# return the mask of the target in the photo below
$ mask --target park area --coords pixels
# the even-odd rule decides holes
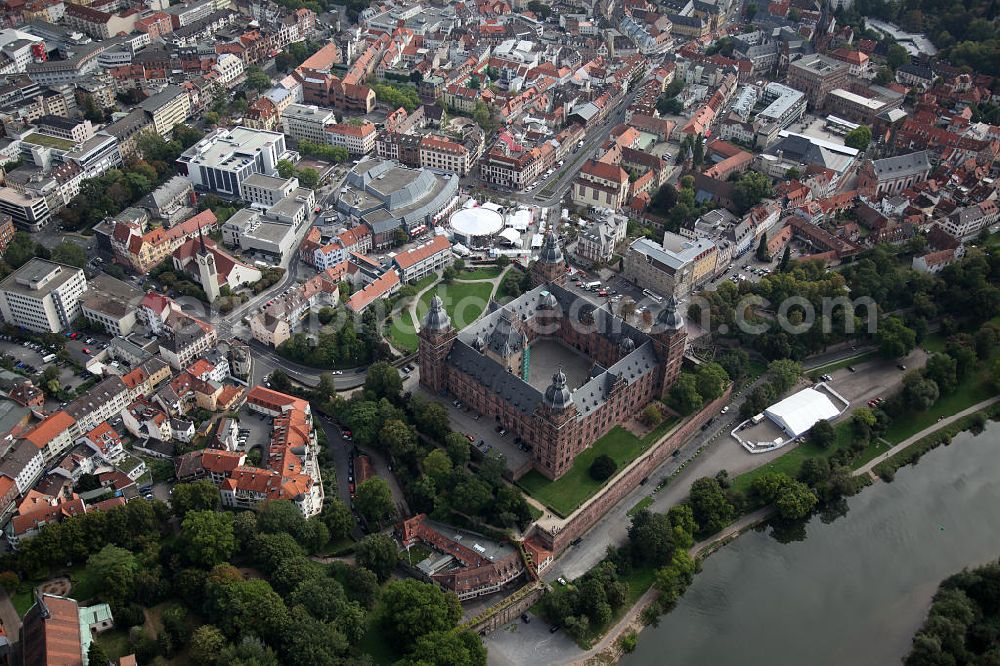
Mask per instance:
[[[456,329],[460,330],[480,317],[489,301],[493,291],[493,286],[488,277],[480,281],[441,283],[423,294],[416,306],[416,315],[418,320],[423,319],[429,309],[430,302],[435,294],[439,295],[444,303],[445,308]],[[408,305],[404,305],[402,310],[395,314],[387,332],[393,345],[402,351],[411,352],[416,351],[418,344],[417,327]]]
[[[615,427],[576,457],[569,471],[555,481],[549,480],[534,469],[518,480],[518,485],[526,492],[561,517],[567,517],[600,490],[608,481],[596,481],[590,474],[590,468],[595,459],[602,455],[609,455],[616,464],[619,472],[679,423],[677,418],[668,418],[643,437],[639,437],[620,426]]]

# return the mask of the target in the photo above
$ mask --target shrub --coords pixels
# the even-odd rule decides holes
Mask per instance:
[[[617,465],[613,459],[607,455],[601,455],[594,460],[589,469],[589,473],[592,478],[597,481],[604,481],[610,478],[616,472]]]

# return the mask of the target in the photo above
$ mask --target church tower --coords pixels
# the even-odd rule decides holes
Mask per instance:
[[[199,240],[200,246],[196,256],[196,261],[198,269],[199,280],[209,302],[212,303],[220,295],[220,289],[217,270],[215,263],[215,258],[213,254],[209,252],[205,244],[203,233],[199,228]]]
[[[659,314],[650,332],[661,367],[660,388],[660,397],[665,398],[680,371],[686,344],[686,328],[683,317],[678,311],[678,304],[675,297],[671,296],[663,310]]]
[[[532,282],[534,286],[548,283],[565,284],[567,269],[567,265],[557,238],[554,232],[550,229],[546,236],[538,258],[531,268]]]
[[[457,333],[452,325],[441,298],[435,294],[430,303],[430,310],[422,322],[419,337],[418,361],[420,370],[420,383],[436,394],[447,388],[447,371],[445,365],[445,359],[449,352]]]

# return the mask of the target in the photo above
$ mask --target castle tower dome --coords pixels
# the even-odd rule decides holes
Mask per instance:
[[[430,309],[424,319],[422,325],[422,329],[429,331],[443,331],[448,329],[451,325],[450,319],[444,307],[442,300],[436,293],[430,303]]]
[[[548,407],[554,410],[564,410],[571,406],[573,402],[572,394],[567,386],[567,378],[560,367],[554,375],[552,383],[546,390],[543,399],[543,403]]]

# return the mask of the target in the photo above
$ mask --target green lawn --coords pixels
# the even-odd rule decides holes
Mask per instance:
[[[559,516],[566,517],[597,492],[606,482],[595,481],[589,474],[590,465],[599,455],[606,454],[616,461],[619,471],[634,460],[652,444],[676,424],[676,419],[667,419],[643,438],[637,437],[618,425],[578,455],[569,470],[557,480],[551,482],[534,469],[519,480],[518,484],[530,495],[542,503]]]
[[[978,365],[977,370],[962,381],[953,393],[943,396],[928,410],[921,412],[909,412],[894,419],[884,437],[893,444],[897,444],[920,431],[933,425],[942,417],[947,417],[955,414],[994,395],[987,381],[992,360]]]
[[[494,279],[500,275],[501,269],[496,266],[480,266],[482,267],[467,268],[459,275],[459,279],[464,280],[490,280]]]
[[[478,319],[487,306],[492,290],[492,284],[487,282],[471,283],[462,283],[456,282],[451,284],[440,284],[436,287],[429,290],[422,296],[417,307],[417,316],[421,319],[426,315],[431,300],[435,294],[440,296],[444,303],[445,308],[456,329],[460,330]]]
[[[441,284],[427,291],[421,298],[416,308],[418,318],[422,319],[429,309],[429,304],[434,294],[440,295],[445,304],[445,308],[452,320],[453,325],[459,330],[475,321],[485,309],[492,291],[492,284],[488,282],[473,282],[467,283],[455,282],[450,284]],[[392,323],[388,328],[387,333],[394,346],[405,351],[415,351],[418,346],[418,338],[415,325],[408,310],[404,310],[394,315]]]
[[[33,133],[22,140],[26,143],[68,151],[73,149],[76,145],[73,141],[50,135],[38,133]]]
[[[852,435],[852,428],[849,417],[835,426],[837,437],[835,444],[828,449],[824,449],[808,441],[804,442],[783,455],[764,465],[733,478],[733,488],[742,492],[747,492],[755,479],[767,473],[776,472],[784,473],[793,478],[797,476],[804,460],[815,457],[830,457],[834,452],[850,443]]]
[[[627,515],[631,517],[638,513],[644,509],[648,508],[652,504],[654,500],[652,496],[647,496],[642,499],[633,506],[627,511]]]
[[[30,582],[32,581],[24,581],[19,586],[16,592],[10,596],[13,605],[19,616],[23,616],[26,612],[34,603],[34,596],[33,592],[34,586],[41,581]]]

